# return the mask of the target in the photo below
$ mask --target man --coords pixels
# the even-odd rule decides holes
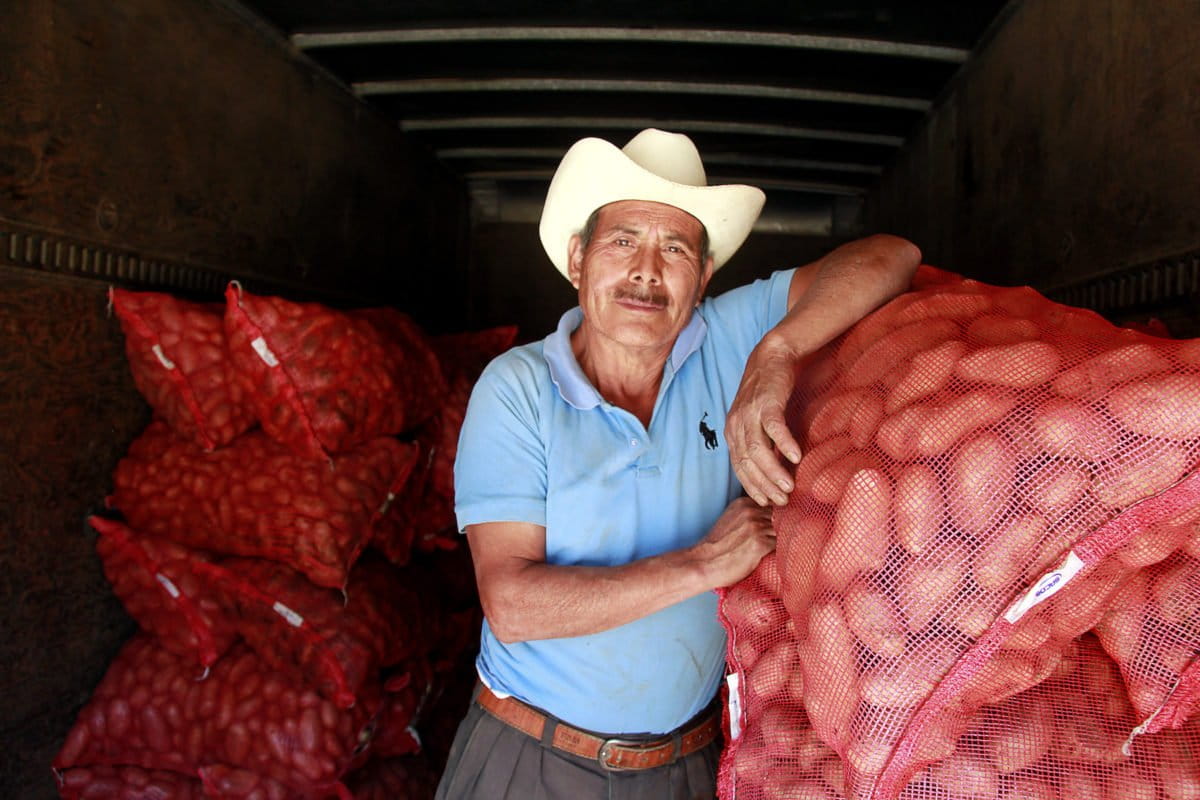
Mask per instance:
[[[744,578],[774,546],[770,506],[785,504],[792,479],[780,456],[795,464],[801,454],[782,417],[799,360],[907,286],[921,254],[902,238],[879,236],[846,245],[812,265],[772,276],[713,299],[703,300],[710,277],[743,242],[764,204],[763,192],[749,186],[707,186],[699,155],[688,137],[650,129],[619,149],[599,139],[580,140],[565,154],[549,190],[540,226],[541,241],[552,261],[578,290],[579,302],[546,340],[510,351],[490,364],[471,395],[456,462],[456,512],[471,547],[484,614],[477,697],[457,734],[438,798],[570,798],[712,798],[719,747],[719,711],[712,703],[724,671],[725,642],[712,590]]]

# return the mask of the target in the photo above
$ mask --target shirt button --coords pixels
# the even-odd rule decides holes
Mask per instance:
[[[639,441],[635,438],[630,440],[630,445],[634,447],[638,447]]]

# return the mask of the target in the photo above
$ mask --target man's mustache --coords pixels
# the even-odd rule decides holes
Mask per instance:
[[[633,288],[622,287],[614,291],[614,298],[618,300],[627,300],[638,303],[649,304],[665,308],[668,304],[668,296],[664,293],[647,290],[640,290]]]

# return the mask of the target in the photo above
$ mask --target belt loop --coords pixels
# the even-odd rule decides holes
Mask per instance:
[[[672,747],[672,754],[669,763],[673,763],[682,755],[682,736],[678,729],[677,729],[671,733]]]
[[[553,747],[554,741],[554,735],[559,724],[559,719],[549,714],[546,714],[541,739],[542,746],[547,748]]]

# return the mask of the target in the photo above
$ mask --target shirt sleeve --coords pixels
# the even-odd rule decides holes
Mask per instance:
[[[768,331],[781,321],[787,312],[788,295],[795,269],[775,271],[769,276],[729,291],[707,301],[703,307],[705,319],[711,330],[715,329],[722,336],[727,337],[736,351],[748,355]]]
[[[463,532],[468,525],[489,522],[516,521],[545,526],[547,474],[545,448],[540,434],[537,387],[542,385],[532,373],[537,366],[529,360],[514,357],[511,352],[492,363],[483,373],[473,389],[460,433],[455,464],[455,508],[459,531]]]

